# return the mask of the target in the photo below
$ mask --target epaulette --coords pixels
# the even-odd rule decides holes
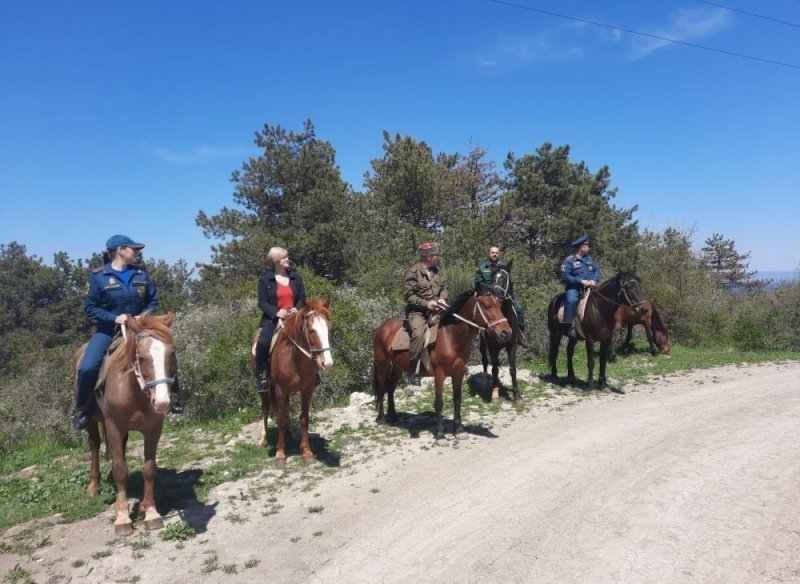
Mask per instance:
[[[570,261],[576,259],[577,256],[574,254],[572,254],[568,256],[562,261]]]
[[[91,270],[91,273],[99,273],[103,271],[103,266],[101,266],[97,268]]]
[[[131,269],[135,270],[139,270],[143,272],[145,272],[147,271],[145,267],[143,266],[132,264],[128,264],[128,268]]]

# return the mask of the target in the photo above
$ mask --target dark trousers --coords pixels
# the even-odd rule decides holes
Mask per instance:
[[[104,357],[113,339],[113,334],[101,331],[96,331],[90,339],[80,363],[78,370],[77,377],[78,388],[75,405],[76,409],[83,410],[89,406],[92,392],[96,384],[100,368]]]
[[[255,358],[256,364],[256,373],[260,375],[269,368],[269,350],[273,335],[277,327],[277,321],[268,321],[261,324],[261,332],[257,341]]]
[[[577,307],[580,297],[580,290],[575,288],[568,288],[566,291],[566,298],[564,318],[566,323],[572,323],[575,316]]]

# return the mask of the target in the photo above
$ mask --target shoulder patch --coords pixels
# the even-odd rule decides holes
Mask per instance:
[[[103,266],[96,268],[91,270],[91,273],[99,273],[103,271]]]

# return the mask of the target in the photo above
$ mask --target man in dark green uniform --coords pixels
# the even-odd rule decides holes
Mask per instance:
[[[506,269],[500,260],[501,254],[499,247],[493,245],[489,250],[488,257],[478,265],[474,279],[476,289],[480,289],[481,285],[491,286],[494,284],[493,279],[493,273],[498,267]],[[524,307],[517,299],[513,297],[513,278],[510,271],[508,271],[509,280],[508,285],[508,294],[512,299],[513,308],[517,318],[517,323],[519,330],[518,340],[520,345],[527,346],[524,339],[523,333],[525,325],[524,320]]]

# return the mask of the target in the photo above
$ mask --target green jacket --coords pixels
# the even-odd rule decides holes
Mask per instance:
[[[492,273],[495,266],[492,264],[491,260],[487,258],[479,264],[476,270],[474,281],[476,288],[481,284],[489,286],[493,284],[492,277]],[[509,284],[513,286],[513,277],[509,272]]]
[[[417,263],[406,273],[401,290],[406,303],[406,311],[414,311],[427,313],[427,301],[432,300],[448,300],[448,289],[444,276],[438,268],[431,268],[431,276],[421,263]]]

